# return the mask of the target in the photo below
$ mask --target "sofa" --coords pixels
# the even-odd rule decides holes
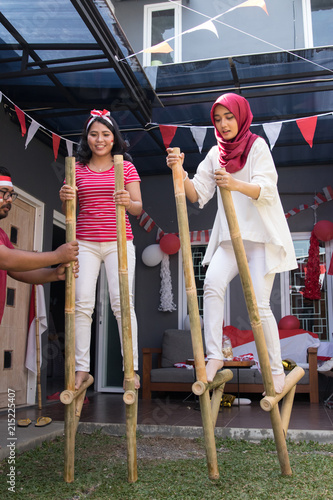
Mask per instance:
[[[149,348],[143,348],[142,399],[151,399],[152,392],[156,391],[175,392],[192,392],[192,385],[195,380],[195,370],[186,364],[186,360],[193,359],[193,353],[190,330],[168,329],[163,334],[161,347]],[[317,362],[317,352],[320,342],[315,334],[300,329],[298,330],[279,330],[282,359],[291,359],[305,370],[305,376],[297,383],[296,392],[309,394],[310,403],[319,403],[319,397]],[[258,368],[256,364],[250,368],[238,369],[231,368],[234,376],[232,380],[225,385],[225,393],[237,393],[239,388],[239,393],[262,393],[264,389],[262,377]],[[258,359],[252,330],[240,330],[232,326],[224,327],[224,334],[230,338],[234,357],[249,355],[253,356],[254,360]]]

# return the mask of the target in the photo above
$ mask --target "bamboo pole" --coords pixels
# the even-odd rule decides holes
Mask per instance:
[[[89,376],[87,380],[82,383],[79,389],[74,391],[70,390],[67,389],[61,392],[60,396],[60,400],[63,404],[68,405],[70,404],[76,399],[84,392],[85,392],[88,387],[94,382],[94,379],[90,373]]]
[[[270,364],[264,335],[250,273],[246,255],[232,198],[231,192],[225,189],[220,188],[221,195],[228,224],[232,243],[237,263],[247,308],[254,337],[259,359],[265,390],[267,396],[275,397],[275,392]],[[270,412],[271,421],[280,465],[282,475],[292,475],[280,414],[277,404]]]
[[[66,270],[65,287],[65,386],[67,390],[75,392],[75,279],[73,273],[73,262]],[[64,462],[64,480],[69,483],[74,481],[75,440],[76,425],[75,416],[75,400],[70,404],[65,406],[65,439]],[[66,243],[75,240],[76,236],[76,198],[66,201]],[[65,170],[66,182],[75,189],[75,157],[66,157],[65,162]]]
[[[294,385],[290,391],[288,393],[283,399],[281,411],[281,417],[282,425],[285,437],[287,436],[288,429],[293,405],[294,398],[296,390],[296,385]]]
[[[193,393],[198,396],[202,395],[206,391],[210,391],[229,381],[233,378],[233,372],[229,369],[224,369],[224,370],[216,374],[213,381],[209,383],[205,383],[199,380],[193,383],[192,388]]]
[[[298,366],[296,366],[286,377],[285,381],[285,385],[283,391],[279,394],[274,397],[270,396],[265,396],[260,402],[261,408],[265,411],[270,411],[280,400],[286,396],[289,392],[297,383],[304,375],[304,369]]]
[[[221,404],[221,400],[223,395],[225,384],[224,382],[223,384],[214,389],[212,394],[211,401],[211,406],[212,420],[214,428],[215,428],[217,419]]]
[[[35,320],[35,325],[36,347],[36,357],[37,379],[37,383],[38,405],[38,409],[41,410],[42,408],[42,403],[41,384],[41,380],[40,357],[40,347],[39,326],[39,322],[37,302],[37,285],[33,285],[34,291],[34,298]]]
[[[193,267],[187,210],[181,162],[179,160],[172,170],[174,188],[180,239],[181,245],[187,302],[188,306],[195,367],[197,379],[207,385],[207,378],[204,358],[204,354],[202,336],[195,281]],[[219,475],[213,423],[211,413],[210,399],[209,392],[205,391],[199,398],[202,418],[209,478],[212,479],[218,479]],[[180,154],[180,148],[173,148],[174,154]]]
[[[138,395],[135,389],[135,378],[133,359],[132,334],[131,327],[130,301],[128,275],[127,248],[125,216],[125,207],[122,205],[116,205],[117,238],[118,266],[121,312],[122,334],[125,390],[124,399],[126,406],[126,421],[128,482],[137,482],[137,461],[136,438],[137,414],[137,399]],[[115,181],[115,191],[124,189],[123,155],[114,155]]]

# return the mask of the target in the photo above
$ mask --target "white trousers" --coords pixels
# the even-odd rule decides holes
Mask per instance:
[[[204,286],[204,329],[207,358],[222,360],[222,345],[225,292],[229,283],[238,273],[238,268],[233,248],[231,242],[225,242],[219,246],[210,263],[206,274]],[[265,249],[264,244],[244,241],[244,245],[256,298],[267,347],[271,368],[274,375],[283,373],[283,369],[279,336],[277,324],[270,307],[270,297],[273,285],[275,274],[265,274]]]
[[[118,270],[118,263],[117,242],[95,242],[79,240],[79,276],[75,282],[75,321],[76,339],[75,344],[76,371],[82,371],[89,372],[90,368],[90,353],[91,331],[92,315],[95,305],[96,284],[102,262],[104,262],[107,276],[109,292],[110,304],[117,321],[120,338],[122,355],[123,354],[121,328],[121,313]],[[130,298],[130,306],[134,369],[138,370],[137,322],[133,302],[133,297],[132,293],[135,268],[135,249],[132,241],[127,241],[127,248],[128,272]]]

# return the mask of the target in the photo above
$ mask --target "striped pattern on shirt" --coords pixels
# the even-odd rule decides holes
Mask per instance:
[[[86,165],[76,162],[76,184],[78,191],[79,214],[77,219],[76,234],[77,239],[100,242],[113,241],[117,241],[116,218],[116,210],[113,196],[115,189],[115,182],[114,167],[105,172],[94,172]],[[124,185],[128,184],[132,182],[140,182],[140,178],[133,164],[128,161],[124,161]],[[133,236],[131,226],[126,211],[126,236],[127,240],[132,240]]]

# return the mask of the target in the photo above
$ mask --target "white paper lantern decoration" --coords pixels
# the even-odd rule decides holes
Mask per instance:
[[[145,248],[142,253],[142,260],[145,265],[151,267],[153,267],[161,263],[164,253],[161,249],[159,244],[154,244]]]

